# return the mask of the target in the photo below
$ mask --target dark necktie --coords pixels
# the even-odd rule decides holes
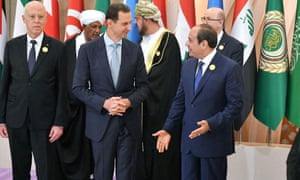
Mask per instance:
[[[202,76],[202,65],[205,64],[201,61],[199,61],[198,64],[198,71],[195,77],[194,86],[194,91],[195,93],[197,89],[201,80]]]
[[[37,43],[36,40],[32,40],[29,42],[33,45],[32,46],[29,53],[28,64],[29,72],[31,76],[32,72],[34,66],[36,62],[36,58],[35,45]]]
[[[116,87],[118,80],[120,65],[120,60],[118,54],[118,47],[121,45],[116,43],[111,45],[113,49],[112,52],[110,63],[111,72],[113,80],[114,86]]]

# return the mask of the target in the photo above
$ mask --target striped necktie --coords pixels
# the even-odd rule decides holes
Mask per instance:
[[[202,67],[204,63],[201,61],[199,61],[198,64],[198,69],[197,73],[195,77],[194,86],[194,91],[195,93],[197,89],[201,80],[202,76]]]

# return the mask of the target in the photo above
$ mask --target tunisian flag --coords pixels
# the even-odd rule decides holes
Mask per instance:
[[[195,24],[195,11],[194,0],[180,0],[178,16],[177,20],[177,24],[175,30],[175,34],[179,43],[181,54],[182,60],[185,60],[187,56],[187,48],[185,45],[185,44],[188,39],[188,35],[190,30]]]
[[[80,14],[83,10],[84,4],[83,0],[69,0],[67,16],[66,23],[65,36],[65,40],[69,39],[82,31],[82,25],[81,27],[79,16],[80,18]]]
[[[59,27],[59,10],[58,1],[56,0],[44,0],[44,5],[46,9],[48,17],[48,19],[45,28],[45,33],[50,36],[54,38],[59,39],[60,38]]]

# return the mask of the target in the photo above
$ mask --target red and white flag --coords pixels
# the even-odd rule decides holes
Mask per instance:
[[[252,107],[254,99],[255,84],[256,74],[256,58],[254,42],[254,25],[253,14],[251,6],[252,3],[251,0],[239,0],[235,2],[235,8],[234,13],[232,30],[231,35],[241,42],[244,46],[243,78],[244,78],[245,93],[244,108],[243,106],[241,121],[239,125],[235,124],[235,129],[238,130],[246,119]]]
[[[153,2],[159,9],[161,13],[161,18],[164,26],[167,27],[167,21],[166,6],[166,1],[164,0],[153,0]]]
[[[60,38],[59,27],[59,8],[58,1],[56,0],[44,0],[43,2],[47,12],[48,18],[45,28],[45,33],[50,36],[54,38],[59,39]]]
[[[179,43],[181,54],[182,60],[185,60],[187,56],[187,48],[185,45],[188,39],[188,35],[190,30],[195,24],[195,11],[194,0],[180,0],[180,2],[177,20],[177,24],[175,30],[175,34]]]
[[[80,14],[83,10],[84,4],[83,0],[69,0],[68,10],[67,15],[66,25],[65,34],[65,40],[69,39],[82,31],[82,25],[81,27],[79,16],[80,18]]]

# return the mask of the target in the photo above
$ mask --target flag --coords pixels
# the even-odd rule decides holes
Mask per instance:
[[[13,37],[18,37],[16,36],[22,35],[26,33],[26,28],[24,23],[22,19],[22,15],[24,14],[24,8],[27,3],[31,1],[29,0],[17,0],[16,2],[16,6],[15,17],[14,24]]]
[[[83,0],[69,0],[67,15],[66,24],[65,35],[64,39],[66,40],[81,32],[82,31],[82,27],[80,23],[80,15],[81,11],[83,11],[84,4]]]
[[[195,12],[194,1],[192,0],[180,0],[178,15],[177,20],[177,24],[175,30],[175,35],[179,43],[182,60],[185,60],[187,56],[187,48],[185,45],[188,39],[188,34],[190,30],[195,24]]]
[[[0,30],[0,78],[1,80],[2,73],[2,69],[4,54],[4,50],[7,38],[7,26],[6,22],[5,7],[5,2],[4,0],[0,0],[0,4],[1,8],[0,6],[1,11],[0,18],[0,27],[1,25]]]
[[[273,130],[275,130],[283,118],[285,114],[286,97],[287,87],[287,70],[288,66],[287,47],[284,16],[283,5],[282,0],[267,0],[266,13],[264,21],[262,45],[261,46],[259,66],[256,85],[254,109],[254,114],[257,119],[267,126]]]
[[[110,4],[110,0],[96,0],[96,4],[95,9],[101,11],[105,14],[106,14],[106,12],[108,8],[108,7]],[[104,26],[102,26],[102,32],[105,32],[106,31],[106,27]]]
[[[294,31],[292,47],[292,52],[290,64],[289,69],[288,94],[287,92],[287,110],[286,115],[288,119],[289,120],[294,124],[299,127],[300,127],[300,93],[300,65],[298,61],[300,60],[300,3],[298,0],[297,5],[296,15]]]
[[[131,23],[131,29],[128,33],[127,38],[132,41],[136,43],[139,43],[140,41],[140,36],[139,31],[137,25],[136,25],[134,20],[135,18],[135,9],[136,3],[139,1],[137,0],[125,0],[124,3],[128,6],[129,6],[131,14],[132,19],[133,19]]]
[[[56,0],[45,0],[43,1],[46,11],[47,11],[47,15],[48,17],[46,25],[44,30],[46,34],[54,38],[58,39],[60,38],[59,27],[59,10],[58,1]]]
[[[244,89],[245,94],[244,103],[241,115],[241,119],[240,124],[235,124],[235,130],[239,130],[243,123],[247,118],[252,107],[254,100],[255,83],[256,75],[256,56],[254,42],[254,26],[253,15],[251,5],[252,4],[251,0],[240,0],[235,2],[235,7],[233,17],[233,23],[231,35],[241,42],[244,46],[243,68],[242,70],[244,82]]]
[[[167,21],[166,8],[166,4],[165,0],[153,0],[153,2],[159,9],[161,13],[161,18],[164,26],[166,27],[167,25]]]
[[[219,8],[223,9],[223,0],[208,0],[208,8],[216,7]],[[236,3],[239,3],[237,0]]]

